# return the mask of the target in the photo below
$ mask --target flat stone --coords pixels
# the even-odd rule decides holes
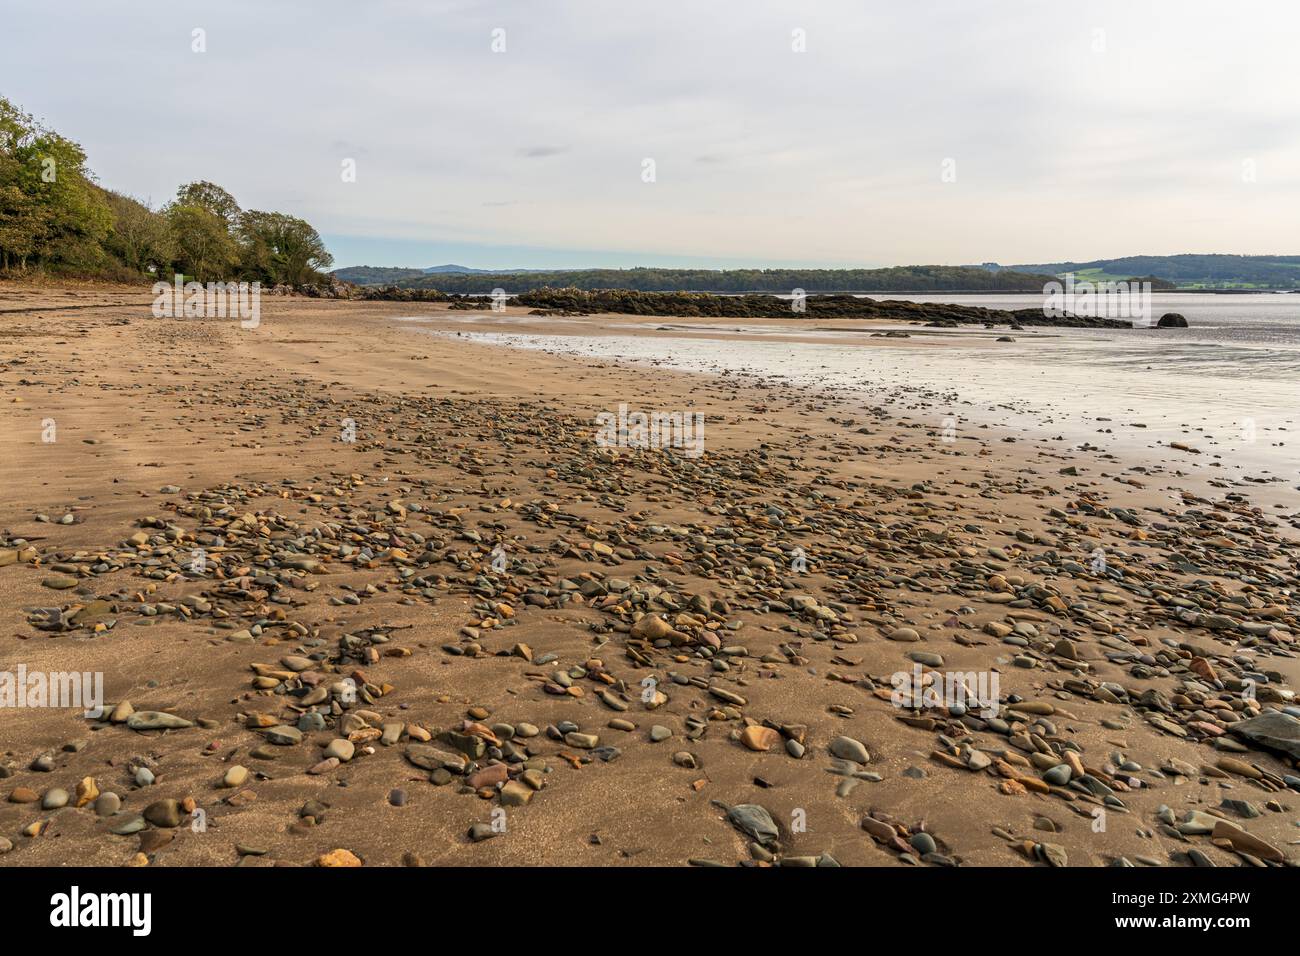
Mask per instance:
[[[866,747],[862,742],[846,736],[838,736],[831,741],[828,748],[831,755],[841,759],[853,761],[857,763],[864,764],[870,761],[870,756]]]
[[[499,797],[502,806],[522,806],[528,803],[535,791],[519,781],[513,779],[502,786]]]
[[[508,780],[508,766],[503,763],[496,763],[479,769],[466,778],[466,784],[475,789],[494,788]]]
[[[1232,724],[1229,733],[1269,750],[1283,754],[1300,761],[1300,720],[1279,711],[1265,711],[1258,716]]]
[[[148,824],[143,816],[136,815],[110,828],[110,832],[116,835],[127,836],[137,833],[145,829]]]
[[[261,731],[268,742],[279,746],[290,746],[298,744],[302,741],[303,733],[295,727],[284,725],[277,725]]]
[[[130,714],[126,719],[126,726],[130,729],[138,731],[181,729],[189,728],[195,726],[192,722],[172,714],[154,711],[137,711]]]
[[[1215,843],[1222,841],[1230,844],[1233,849],[1267,861],[1280,862],[1285,861],[1285,855],[1277,848],[1237,826],[1225,820],[1219,820],[1210,836]]]
[[[752,725],[744,728],[740,734],[740,742],[751,751],[762,752],[767,752],[780,741],[781,737],[779,732],[771,728],[759,725]]]
[[[728,818],[732,824],[762,844],[770,843],[778,838],[779,831],[769,812],[761,806],[753,804],[732,806],[727,812]]]
[[[448,766],[460,769],[464,764],[460,755],[425,744],[409,744],[406,749],[404,755],[408,761],[419,768],[434,771]]]
[[[1187,835],[1202,835],[1211,834],[1222,818],[1200,811],[1192,810],[1187,813],[1182,821],[1176,825],[1177,832]]]
[[[351,760],[355,753],[355,746],[352,741],[342,738],[336,738],[327,745],[324,750],[324,754],[325,758],[336,758],[342,762],[347,762]]]

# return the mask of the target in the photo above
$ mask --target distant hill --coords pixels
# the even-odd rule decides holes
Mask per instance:
[[[1020,272],[1031,272],[1058,275],[1073,273],[1077,279],[1096,281],[1120,281],[1133,277],[1156,277],[1170,282],[1180,289],[1300,289],[1300,256],[1282,256],[1274,255],[1246,256],[1219,254],[1180,254],[1168,256],[1135,256],[1086,262],[1065,262],[1015,265],[1004,268]],[[1001,270],[996,264],[986,264]]]
[[[420,270],[426,274],[441,274],[446,273],[469,274],[478,274],[490,272],[491,270],[478,269],[452,264],[446,264],[427,268]]]
[[[1182,254],[1169,256],[1136,256],[1080,262],[1059,262],[1003,266],[994,262],[963,266],[918,265],[880,269],[803,269],[723,270],[654,268],[547,270],[490,270],[447,264],[425,268],[345,267],[331,273],[338,279],[360,285],[398,285],[409,288],[432,288],[451,293],[488,293],[499,287],[513,293],[546,287],[571,287],[586,290],[623,288],[636,291],[768,292],[787,293],[798,287],[808,292],[1040,292],[1048,278],[1073,273],[1078,280],[1102,281],[1149,280],[1155,289],[1300,289],[1300,256],[1255,256]]]
[[[543,270],[509,269],[502,270],[480,269],[454,264],[445,264],[426,268],[384,267],[358,266],[336,269],[331,274],[340,280],[360,285],[388,285],[395,284],[403,280],[429,275],[507,275],[536,273],[558,274],[564,270]]]
[[[432,289],[455,294],[488,294],[498,287],[512,294],[547,287],[567,287],[585,290],[617,289],[648,292],[678,291],[735,293],[760,292],[788,294],[797,288],[809,293],[848,292],[873,293],[940,292],[994,292],[1019,291],[1040,293],[1051,276],[1025,274],[1015,270],[929,265],[867,270],[808,270],[804,269],[720,270],[651,268],[459,273],[445,272],[379,280],[410,289]],[[341,278],[356,270],[343,269],[334,273]]]
[[[424,270],[415,268],[356,266],[332,270],[331,275],[342,281],[353,283],[359,285],[383,285],[394,284],[401,280],[419,277],[424,274]]]

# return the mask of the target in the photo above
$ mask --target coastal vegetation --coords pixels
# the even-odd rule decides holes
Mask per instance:
[[[1150,280],[1157,291],[1170,288],[1193,290],[1287,290],[1300,289],[1300,256],[1269,255],[1179,254],[1167,256],[1135,256],[1079,262],[1063,262],[1008,266],[1008,271],[1046,273],[1058,276],[1073,272],[1076,279],[1096,282],[1123,281],[1135,276]]]
[[[237,280],[297,286],[322,279],[333,260],[316,230],[306,220],[280,213],[243,209],[230,193],[216,184],[200,181],[181,185],[172,201],[154,209],[148,202],[102,187],[88,165],[85,151],[76,143],[44,125],[6,99],[0,97],[0,274],[15,277],[43,275],[137,282],[180,274],[200,281]]]

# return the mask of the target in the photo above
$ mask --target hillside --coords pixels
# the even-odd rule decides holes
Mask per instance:
[[[1098,281],[1118,281],[1137,276],[1151,276],[1166,280],[1183,289],[1300,289],[1300,256],[1248,256],[1217,254],[1180,254],[1169,256],[1136,256],[1080,262],[1064,262],[1014,265],[1005,268],[1019,272],[1033,272],[1060,275],[1071,272],[1079,279]]]

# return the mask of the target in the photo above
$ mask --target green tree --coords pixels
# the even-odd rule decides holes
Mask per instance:
[[[12,181],[4,168],[4,160],[0,158],[0,215],[0,268],[7,270],[12,266],[25,268],[28,260],[36,251],[38,235],[42,232],[42,214],[37,200]]]
[[[111,227],[112,216],[101,190],[94,184],[83,150],[75,143],[46,128],[5,99],[0,99],[0,212],[5,213],[0,234],[0,258],[6,266],[15,262],[24,269],[31,260],[43,265],[63,265],[92,268],[103,264],[105,257],[101,243]]]
[[[181,186],[178,190],[173,204],[183,206],[193,206],[198,207],[222,219],[229,230],[233,231],[237,225],[241,212],[240,206],[232,195],[220,186],[207,181],[197,181]]]
[[[106,193],[106,198],[113,215],[113,225],[104,245],[108,252],[129,269],[141,273],[161,273],[175,258],[175,243],[166,218],[143,203],[131,197],[111,191]]]
[[[36,253],[39,236],[43,231],[43,213],[27,172],[36,127],[33,119],[19,110],[6,99],[0,98],[0,267],[7,269],[12,265],[25,268],[28,259]]]
[[[274,284],[283,283],[299,286],[317,279],[320,273],[334,262],[317,231],[302,219],[279,213],[250,210],[241,216],[238,230],[243,270],[252,277]]]
[[[225,279],[238,261],[238,248],[225,222],[220,216],[201,206],[173,204],[166,208],[166,216],[175,252],[175,261],[180,271],[202,282]]]

